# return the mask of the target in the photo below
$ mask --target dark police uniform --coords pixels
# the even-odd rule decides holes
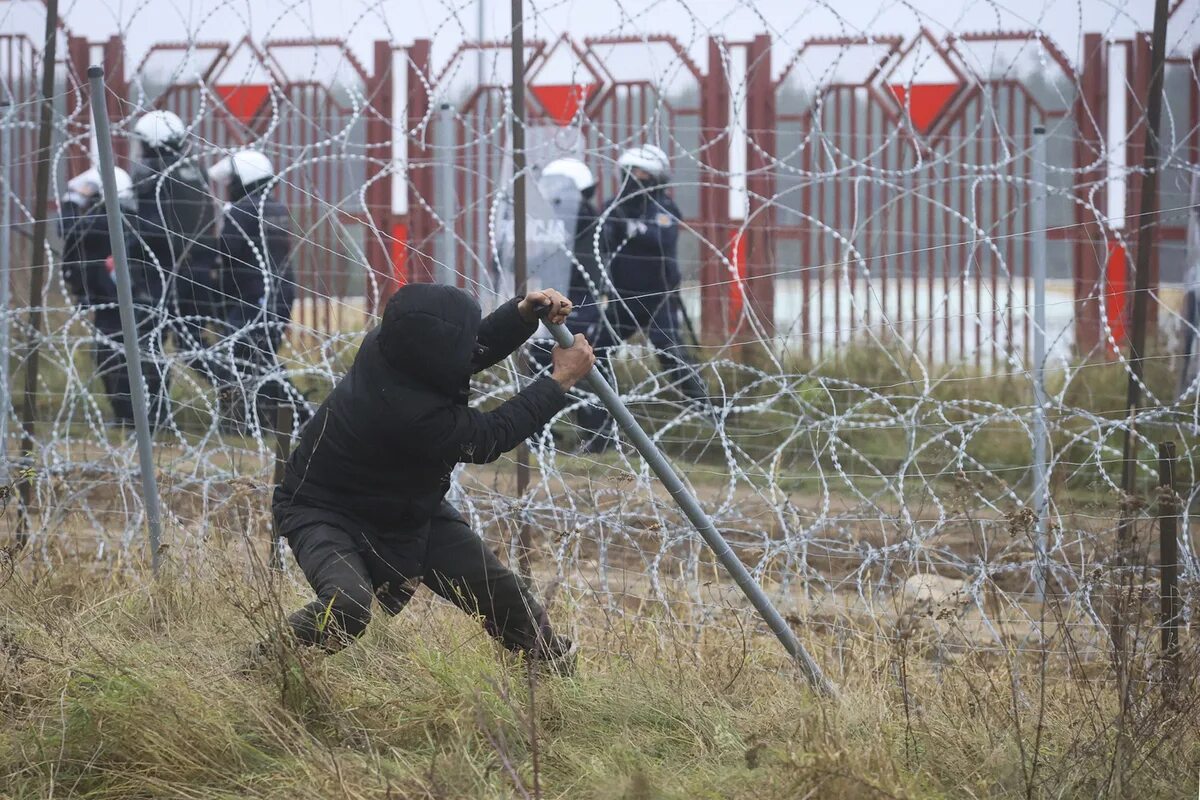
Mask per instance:
[[[146,379],[152,399],[152,419],[161,423],[168,415],[165,345],[170,338],[182,360],[215,385],[227,383],[231,377],[210,352],[204,328],[215,316],[213,276],[216,263],[214,202],[204,170],[191,160],[181,163],[177,151],[166,148],[148,151],[148,157],[136,167],[132,176],[137,200],[130,245],[133,288],[139,316],[149,319],[153,331],[148,343],[155,358]]]
[[[709,404],[707,387],[697,373],[679,333],[678,291],[680,280],[677,252],[681,214],[673,199],[661,188],[627,194],[613,203],[603,224],[601,243],[607,266],[611,294],[604,315],[591,341],[597,354],[597,362],[606,368],[608,350],[640,332],[644,332],[654,348],[669,380],[690,400]],[[599,428],[593,428],[604,436],[608,434]]]
[[[223,304],[223,317],[233,341],[233,368],[248,396],[257,397],[256,408],[263,413],[271,413],[281,402],[292,402],[298,408],[298,421],[303,422],[309,415],[301,394],[281,373],[277,353],[291,316],[295,295],[295,283],[290,261],[294,240],[290,217],[284,205],[267,194],[265,182],[227,206],[218,245],[220,260],[217,283]]]
[[[133,426],[133,411],[123,346],[122,330],[114,278],[109,269],[112,250],[104,204],[100,201],[85,205],[66,200],[60,206],[60,227],[63,243],[63,277],[75,303],[82,308],[92,310],[92,319],[96,332],[93,351],[96,372],[100,377],[112,408],[112,419],[118,426]]]

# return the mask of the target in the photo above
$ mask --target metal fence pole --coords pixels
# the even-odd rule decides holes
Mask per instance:
[[[10,482],[8,447],[8,424],[12,406],[9,370],[10,354],[11,252],[11,199],[12,191],[10,166],[12,162],[10,125],[13,109],[7,101],[0,101],[0,179],[3,183],[3,195],[0,199],[0,484],[7,486]]]
[[[1033,506],[1036,516],[1035,530],[1038,563],[1036,579],[1040,598],[1044,598],[1046,589],[1047,545],[1049,465],[1047,461],[1048,433],[1045,414],[1047,403],[1045,387],[1046,323],[1045,294],[1046,290],[1047,204],[1045,127],[1040,125],[1033,128],[1032,169],[1032,217],[1035,230],[1032,239],[1032,263],[1034,280],[1033,368],[1034,412],[1034,448],[1033,465],[1034,473]]]
[[[602,401],[623,431],[724,566],[790,655],[796,660],[813,689],[826,696],[835,696],[836,690],[798,639],[763,590],[753,578],[655,443],[641,427],[597,368],[593,366],[588,376],[588,386]],[[547,324],[559,347],[571,347],[575,339],[564,325]]]
[[[274,487],[280,486],[284,479],[287,461],[289,460],[291,449],[291,442],[295,427],[293,407],[290,402],[285,402],[278,407],[276,417],[276,443],[274,473]],[[272,537],[269,563],[271,568],[275,570],[282,570],[283,566],[282,543],[281,536],[272,523]]]
[[[455,186],[455,155],[454,109],[449,102],[442,102],[436,117],[437,123],[436,145],[438,170],[436,200],[436,212],[442,224],[438,239],[437,262],[435,270],[436,282],[445,285],[456,285],[458,273],[456,254],[455,223],[456,211]]]
[[[146,510],[153,571],[157,574],[160,562],[161,518],[145,387],[143,381],[137,331],[121,212],[116,186],[113,149],[107,109],[103,69],[97,65],[88,68],[91,104],[97,137],[99,168],[112,252],[128,377],[130,382],[144,501]]]
[[[24,393],[22,404],[22,432],[21,453],[31,458],[31,463],[36,465],[37,459],[33,458],[37,415],[36,401],[40,364],[40,338],[43,329],[45,276],[47,271],[46,246],[51,175],[50,170],[54,107],[55,70],[58,35],[58,0],[46,0],[45,38],[42,55],[42,81],[36,162],[36,186],[34,206],[33,244],[31,251],[29,322],[29,347],[25,366]],[[24,546],[29,536],[29,518],[33,495],[33,479],[20,480],[21,503],[17,534],[17,546]]]
[[[1121,489],[1126,501],[1136,495],[1138,459],[1136,432],[1141,402],[1150,288],[1149,283],[1152,249],[1157,246],[1156,235],[1160,224],[1158,218],[1158,184],[1160,169],[1159,129],[1161,120],[1167,25],[1169,13],[1167,0],[1156,0],[1152,41],[1150,90],[1147,102],[1140,213],[1136,217],[1138,230],[1137,234],[1135,275],[1130,326],[1127,391],[1124,409],[1128,420],[1123,439]],[[1118,679],[1124,711],[1128,693],[1123,666],[1126,658],[1125,615],[1129,603],[1120,603],[1116,606],[1112,628],[1112,637],[1118,665]],[[1123,509],[1118,523],[1116,563],[1118,567],[1128,566],[1132,557],[1136,512],[1123,501]]]
[[[526,184],[526,122],[524,76],[525,70],[523,18],[523,0],[511,0],[511,65],[512,73],[511,92],[512,114],[511,124],[513,179],[513,241],[514,289],[517,296],[527,293]],[[532,547],[532,531],[525,513],[524,503],[530,480],[530,452],[527,444],[523,442],[518,448],[516,456],[516,473],[517,495],[520,500],[519,567],[522,577],[529,581],[531,575],[530,555]],[[524,359],[518,359],[518,369],[524,373],[526,366]]]
[[[1179,501],[1175,491],[1175,481],[1176,447],[1174,441],[1166,441],[1159,444],[1159,484],[1158,509],[1160,544],[1159,562],[1160,574],[1161,653],[1163,668],[1163,692],[1169,697],[1177,687],[1180,670],[1179,630],[1181,619],[1181,601],[1178,584],[1179,563],[1178,528]]]

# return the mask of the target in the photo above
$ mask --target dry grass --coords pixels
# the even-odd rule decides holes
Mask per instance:
[[[843,691],[838,702],[820,701],[807,691],[772,639],[730,621],[693,633],[660,619],[608,617],[584,595],[560,593],[552,614],[583,642],[584,657],[576,680],[534,679],[521,662],[499,653],[473,622],[425,595],[396,620],[376,620],[358,645],[328,658],[282,648],[250,675],[238,671],[250,644],[271,631],[304,588],[268,577],[238,548],[229,548],[187,575],[171,569],[155,584],[133,567],[121,575],[100,575],[63,564],[47,571],[31,561],[11,564],[0,579],[0,794],[7,797],[186,798],[672,798],[1185,796],[1194,792],[1200,733],[1195,702],[1162,704],[1154,687],[1136,696],[1122,717],[1109,673],[1040,678],[1037,658],[969,656],[947,661],[918,625],[885,637],[869,631],[802,632]]]

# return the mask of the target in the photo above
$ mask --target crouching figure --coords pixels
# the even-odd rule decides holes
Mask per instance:
[[[353,364],[305,428],[272,500],[277,532],[286,538],[317,598],[288,618],[297,640],[334,651],[364,631],[375,599],[387,614],[399,613],[422,583],[469,613],[482,616],[486,630],[506,647],[568,668],[575,658],[572,642],[552,631],[543,609],[515,574],[505,567],[446,499],[452,469],[459,463],[489,464],[541,429],[568,404],[567,391],[590,371],[595,359],[585,338],[578,334],[571,349],[554,348],[552,374],[533,382],[494,410],[484,412],[467,406],[470,376],[505,359],[535,332],[541,313],[552,322],[564,323],[572,307],[568,299],[549,289],[511,300],[484,319],[474,298],[455,287],[413,283],[399,289],[386,306],[381,324],[366,335]]]

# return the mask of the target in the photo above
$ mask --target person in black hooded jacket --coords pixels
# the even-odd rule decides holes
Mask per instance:
[[[450,286],[412,283],[399,289],[386,306],[381,324],[366,335],[353,364],[305,428],[274,493],[273,510],[277,533],[286,538],[317,599],[288,618],[293,634],[302,643],[336,649],[366,629],[373,597],[389,615],[400,612],[421,582],[465,610],[482,615],[487,630],[507,647],[561,663],[574,657],[570,641],[551,632],[543,610],[521,582],[496,557],[445,499],[453,468],[459,463],[489,463],[537,432],[567,405],[567,390],[590,370],[595,358],[583,335],[576,335],[573,348],[553,350],[553,375],[536,380],[493,411],[484,412],[467,406],[470,375],[502,361],[536,331],[539,309],[548,309],[548,320],[563,323],[571,310],[570,301],[554,290],[537,291],[504,304],[482,321],[479,305],[469,294]]]

